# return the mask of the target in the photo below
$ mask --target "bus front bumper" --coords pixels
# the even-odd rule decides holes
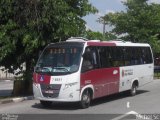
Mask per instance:
[[[61,102],[76,102],[80,101],[80,91],[78,90],[72,89],[68,89],[63,91],[63,89],[61,90],[60,91],[58,96],[53,98],[54,97],[46,96],[43,95],[39,84],[33,84],[33,91],[35,99],[42,100],[42,101],[46,101]],[[76,91],[73,91],[74,90]]]

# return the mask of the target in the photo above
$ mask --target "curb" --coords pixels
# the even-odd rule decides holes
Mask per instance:
[[[33,100],[35,98],[32,96],[28,96],[26,97],[21,97],[13,98],[2,100],[0,100],[0,104],[14,103],[23,102],[21,101],[29,100]]]

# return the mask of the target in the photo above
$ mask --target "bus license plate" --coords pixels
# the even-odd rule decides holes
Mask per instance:
[[[53,90],[48,90],[44,91],[44,93],[53,94],[54,93]]]

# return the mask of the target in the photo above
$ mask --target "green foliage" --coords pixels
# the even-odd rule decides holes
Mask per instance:
[[[88,14],[97,12],[96,8],[89,4],[87,0],[0,0],[0,57],[0,66],[4,66],[10,70],[10,72],[18,68],[22,68],[19,66],[26,61],[27,66],[26,70],[30,71],[31,68],[37,59],[39,52],[39,50],[43,49],[46,44],[53,42],[57,42],[65,39],[71,36],[79,36],[85,32],[85,21],[81,18]]]
[[[94,32],[90,30],[88,30],[87,32],[86,30],[86,34],[85,37],[90,40],[103,40],[104,38],[103,34],[99,32]]]
[[[159,54],[160,54],[160,39],[158,38],[158,34],[150,37],[150,42],[149,40],[151,47],[152,45],[152,50],[153,48],[154,55]]]
[[[113,34],[109,32],[106,32],[103,36],[103,34],[99,32],[96,32],[89,30],[85,32],[87,33],[86,34],[85,37],[90,40],[97,40],[106,41],[116,39],[117,37]]]
[[[160,34],[160,4],[149,4],[147,1],[149,0],[128,0],[125,2],[122,3],[126,6],[126,11],[123,11],[115,13],[110,13],[105,15],[104,17],[100,18],[101,19],[106,21],[106,23],[114,27],[112,31],[113,32],[119,35],[123,34],[127,35],[123,38],[134,42],[142,42],[149,43],[152,45],[154,52],[160,52],[159,49],[160,42],[159,44],[160,37],[158,37]]]
[[[116,35],[111,32],[106,32],[105,35],[105,40],[114,40],[118,38]]]
[[[25,80],[24,84],[25,86],[23,90],[27,90],[23,93],[27,93],[31,83],[31,76],[32,76],[31,72],[33,71],[33,67],[38,58],[39,51],[43,49],[48,43],[62,41],[69,37],[74,36],[79,36],[85,32],[85,21],[81,18],[88,14],[97,12],[96,8],[89,4],[88,0],[0,0],[0,57],[0,66],[6,66],[4,67],[10,70],[8,71],[13,73],[17,68],[22,69],[21,64],[26,62],[26,69],[23,73],[23,80]]]

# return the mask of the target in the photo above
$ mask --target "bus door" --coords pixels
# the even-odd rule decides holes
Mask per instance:
[[[104,59],[100,57],[103,57],[101,56],[109,58],[108,57],[101,53],[99,48],[94,47],[89,47],[88,49],[87,47],[83,57],[82,71],[81,78],[81,85],[84,86],[88,84],[92,84],[94,88],[94,97],[101,97],[110,94],[118,92],[118,82],[117,84],[118,78],[118,72],[119,74],[118,68],[106,68],[106,66],[103,66],[102,68],[102,59]],[[89,61],[88,64],[86,64],[87,62],[85,61]],[[107,60],[108,59],[104,60],[107,61]],[[87,67],[89,68],[86,68]]]
[[[119,91],[119,83],[120,77],[119,73],[120,75],[119,67],[121,63],[122,65],[121,61],[122,62],[120,58],[121,56],[120,50],[116,49],[116,47],[112,47],[107,46],[103,47],[99,47],[99,54],[101,70],[101,76],[103,76],[102,81],[102,82],[104,85],[102,87],[105,92],[104,94],[108,95],[116,93]],[[103,87],[104,86],[106,87]]]

